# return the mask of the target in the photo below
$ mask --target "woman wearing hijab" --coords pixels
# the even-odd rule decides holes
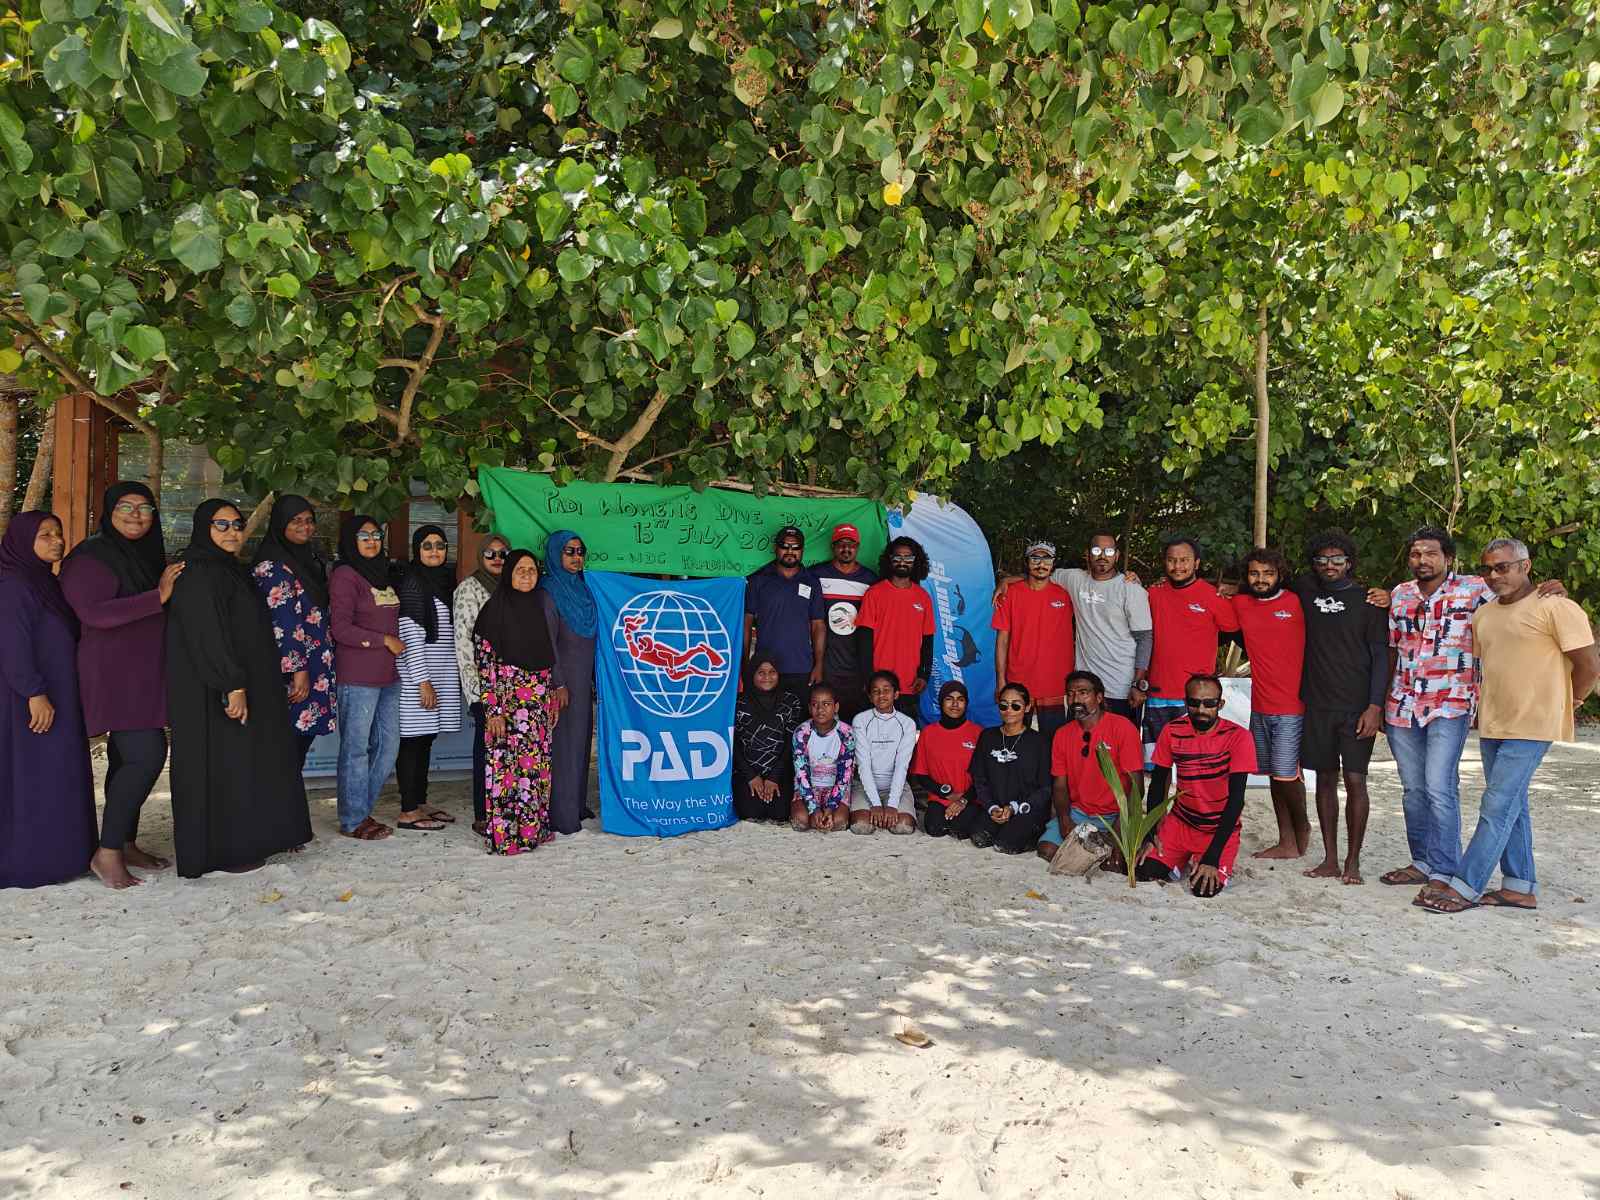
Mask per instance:
[[[341,730],[337,775],[339,824],[342,835],[360,840],[380,840],[393,832],[371,816],[382,788],[396,761],[399,748],[399,677],[395,661],[406,649],[399,636],[399,597],[393,585],[391,566],[383,548],[383,529],[374,517],[358,514],[344,523],[339,540],[340,557],[330,577],[330,625],[336,649],[337,701]]]
[[[597,610],[583,573],[587,549],[577,533],[561,529],[546,539],[544,573],[538,586],[553,598],[556,618],[551,627],[570,699],[556,728],[552,756],[553,779],[550,810],[551,824],[557,833],[570,834],[580,831],[582,819],[594,817],[587,803],[593,720],[594,665]]]
[[[927,802],[924,820],[925,831],[931,836],[941,837],[950,832],[950,823],[960,817],[973,800],[972,760],[982,728],[967,718],[969,694],[964,682],[953,680],[945,682],[939,691],[940,721],[922,728],[911,765],[910,781],[924,792]]]
[[[255,585],[264,598],[272,622],[301,771],[316,737],[338,732],[333,645],[329,625],[330,596],[326,563],[315,547],[316,519],[311,502],[301,495],[285,495],[277,499],[271,511],[267,531],[255,553],[252,570]]]
[[[243,544],[245,522],[233,502],[213,498],[196,508],[183,574],[176,581],[168,607],[166,667],[168,709],[172,732],[171,781],[178,874],[193,878],[214,870],[237,872],[258,868],[268,856],[298,848],[312,838],[306,795],[300,774],[272,620],[248,568],[235,557]]]
[[[90,865],[96,876],[108,887],[119,889],[142,883],[127,867],[161,870],[171,862],[142,850],[136,843],[141,810],[167,760],[164,666],[165,605],[184,564],[167,565],[157,505],[152,491],[140,482],[118,482],[105,492],[100,512],[100,532],[76,546],[61,567],[60,585],[79,622],[78,673],[86,731],[90,736],[107,735],[108,766],[99,844]]]
[[[78,623],[52,571],[65,552],[61,521],[47,512],[27,512],[13,517],[0,544],[0,751],[0,887],[36,887],[75,878],[88,868],[96,841],[92,779],[77,676]]]
[[[494,593],[475,622],[476,662],[486,716],[487,758],[486,772],[487,846],[490,853],[509,855],[531,850],[555,837],[548,821],[551,781],[551,733],[568,695],[551,630],[557,617],[550,593],[535,591],[538,581],[537,561],[531,552],[519,549],[509,555]]]
[[[455,733],[461,725],[461,681],[454,651],[451,599],[454,585],[454,569],[448,562],[448,542],[443,528],[431,524],[420,527],[413,535],[411,560],[403,573],[400,589],[399,635],[406,649],[396,661],[401,683],[400,706],[400,746],[396,770],[401,797],[401,814],[397,824],[402,830],[435,831],[456,819],[443,809],[426,807],[432,746],[439,733]]]
[[[477,672],[474,630],[478,616],[498,585],[511,546],[506,539],[496,534],[486,539],[480,549],[478,568],[456,587],[452,602],[453,634],[457,664],[463,694],[468,703],[474,724],[473,757],[473,831],[482,837],[486,832],[486,765],[485,714],[481,698],[481,684]]]
[[[745,683],[737,702],[733,730],[733,803],[740,820],[788,822],[794,788],[793,733],[806,718],[806,707],[797,696],[781,687],[778,665],[773,657],[758,651],[748,664]]]

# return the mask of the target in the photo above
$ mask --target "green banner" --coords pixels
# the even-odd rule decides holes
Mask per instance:
[[[587,546],[589,568],[627,573],[718,577],[746,575],[772,560],[772,539],[787,524],[805,532],[807,565],[830,559],[830,533],[837,523],[854,523],[861,535],[860,560],[875,568],[888,539],[885,509],[878,503],[860,498],[759,497],[740,491],[631,483],[555,485],[548,475],[487,466],[479,471],[480,493],[492,511],[492,527],[516,547],[532,550],[542,558],[547,537],[559,529],[577,530]]]

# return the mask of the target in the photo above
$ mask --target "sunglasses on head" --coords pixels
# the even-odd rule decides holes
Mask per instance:
[[[115,505],[113,511],[123,516],[135,515],[146,517],[152,516],[156,510],[154,505],[147,503],[133,503],[123,502]]]
[[[1015,700],[1003,700],[998,703],[998,708],[1003,711],[1023,711],[1026,707],[1026,703]]]
[[[219,532],[234,531],[244,531],[246,524],[245,519],[237,518],[232,520],[216,518],[210,521],[210,526]]]
[[[502,549],[487,549],[482,552],[481,557],[487,560],[495,561],[507,559],[509,551]]]
[[[1186,698],[1184,702],[1186,707],[1202,709],[1216,709],[1221,707],[1223,702],[1221,697],[1215,698]]]

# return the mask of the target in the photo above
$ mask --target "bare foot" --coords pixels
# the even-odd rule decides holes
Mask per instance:
[[[120,890],[139,885],[143,882],[140,878],[131,874],[126,868],[123,853],[99,847],[91,858],[90,869],[105,886],[114,890]]]
[[[171,864],[170,860],[150,853],[137,846],[135,843],[129,842],[124,846],[123,857],[124,861],[127,865],[148,870],[164,870],[170,868]]]
[[[1330,861],[1325,861],[1317,866],[1304,872],[1305,876],[1309,878],[1338,878],[1341,873],[1337,863]]]
[[[1353,858],[1346,861],[1340,877],[1342,882],[1347,885],[1360,885],[1365,883],[1360,873],[1358,859]]]
[[[1297,858],[1303,855],[1304,850],[1294,845],[1281,843],[1261,850],[1251,856],[1256,859],[1285,860]]]

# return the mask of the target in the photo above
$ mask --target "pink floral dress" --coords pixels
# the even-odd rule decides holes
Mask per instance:
[[[551,788],[551,746],[557,716],[550,670],[529,671],[498,659],[488,641],[475,636],[476,660],[486,718],[504,717],[507,736],[495,742],[486,731],[486,842],[489,853],[509,855],[532,849],[555,838],[547,820]]]
[[[253,580],[266,601],[280,657],[280,668],[288,688],[290,675],[303,670],[310,674],[310,690],[306,700],[290,705],[291,727],[298,736],[320,736],[337,732],[334,650],[325,611],[310,599],[298,577],[280,562],[266,560],[253,567]]]

